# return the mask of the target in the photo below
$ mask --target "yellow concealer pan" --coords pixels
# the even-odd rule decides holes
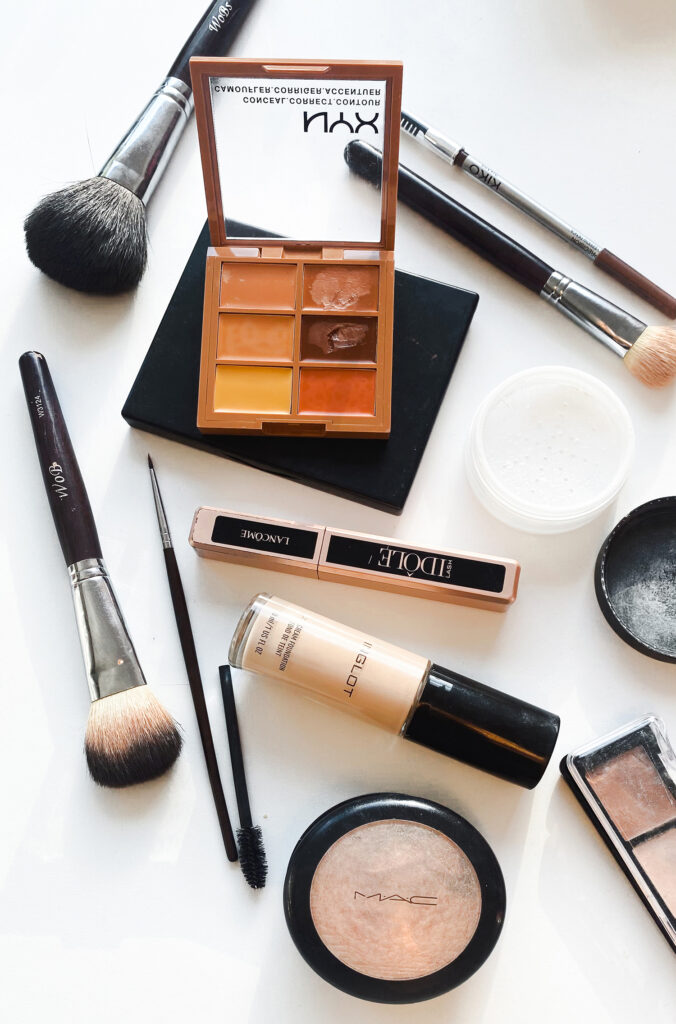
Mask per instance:
[[[282,367],[233,365],[221,364],[216,367],[214,395],[214,406],[216,410],[239,412],[288,413],[291,405],[292,369]]]

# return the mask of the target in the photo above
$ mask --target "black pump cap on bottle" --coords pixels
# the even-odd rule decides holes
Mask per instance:
[[[431,668],[417,706],[404,732],[406,738],[526,788],[533,788],[541,779],[552,755],[558,735],[560,720],[558,716],[435,664]]]

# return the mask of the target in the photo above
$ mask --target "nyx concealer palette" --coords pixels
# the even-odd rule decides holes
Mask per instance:
[[[297,575],[497,611],[505,611],[516,598],[520,571],[519,563],[511,559],[431,548],[394,539],[252,515],[209,507],[199,507],[194,515],[189,542],[201,556]]]
[[[192,58],[191,67],[211,241],[207,256],[197,426],[204,433],[386,438],[390,431],[396,194],[402,66],[399,62],[274,61]],[[348,138],[367,138],[383,149],[383,175],[379,194],[352,176],[341,155]],[[248,221],[273,225],[280,238],[241,237],[225,209]]]
[[[651,714],[571,753],[561,763],[562,774],[674,951],[676,951],[676,754],[669,741],[663,722]]]

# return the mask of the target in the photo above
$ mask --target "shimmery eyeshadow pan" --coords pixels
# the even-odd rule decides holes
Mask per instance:
[[[587,780],[606,810],[624,839],[632,839],[671,820],[676,818],[676,801],[665,785],[644,747],[637,746],[616,756],[590,770],[587,775]]]
[[[504,920],[505,890],[499,866],[485,840],[468,822],[443,806],[419,798],[389,793],[366,795],[340,804],[319,817],[299,840],[290,860],[284,888],[285,917],[293,940],[308,964],[324,979],[352,995],[379,1002],[408,1003],[434,997],[461,983],[483,964],[496,943]]]
[[[635,848],[635,855],[645,873],[662,897],[672,915],[676,918],[676,827],[672,827],[669,831],[654,836],[648,839]]]
[[[669,741],[663,723],[656,716],[649,715],[569,754],[561,763],[561,772],[583,808],[672,947],[676,952],[676,755]]]

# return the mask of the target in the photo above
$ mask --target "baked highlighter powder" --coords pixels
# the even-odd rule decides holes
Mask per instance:
[[[286,919],[292,937],[305,960],[323,978],[347,993],[377,1002],[406,1003],[431,998],[458,985],[478,969],[493,949],[504,920],[505,892],[500,867],[483,837],[465,820],[439,804],[408,796],[384,793],[359,797],[334,807],[315,821],[301,838],[291,858],[284,888]]]

